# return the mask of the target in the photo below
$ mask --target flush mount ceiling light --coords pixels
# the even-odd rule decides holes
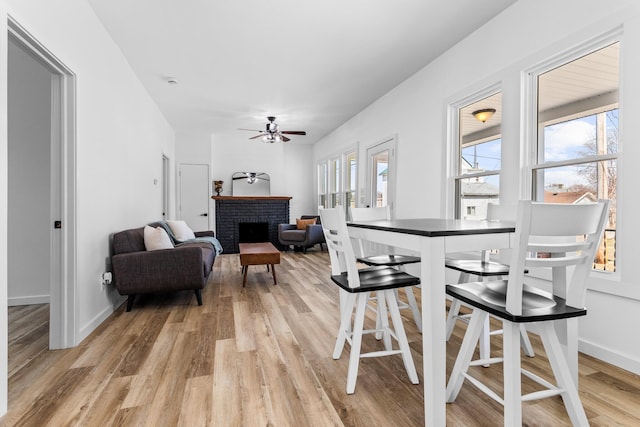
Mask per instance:
[[[488,109],[483,109],[472,112],[472,115],[478,120],[483,123],[484,123],[492,117],[496,111],[495,109],[491,108],[486,108]]]

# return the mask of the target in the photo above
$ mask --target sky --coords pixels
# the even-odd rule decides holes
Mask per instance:
[[[595,139],[596,125],[595,115],[584,117],[548,126],[544,130],[544,137],[545,145],[544,160],[549,162],[567,160],[583,157],[588,151],[584,144]],[[502,141],[497,139],[488,142],[464,148],[462,151],[462,155],[466,161],[473,165],[475,160],[480,168],[486,170],[499,170],[501,166],[500,154]],[[566,188],[578,184],[586,184],[585,177],[579,174],[577,165],[568,167],[556,168],[545,170],[545,185],[562,183]],[[618,110],[614,110],[607,115],[607,129],[618,129]],[[484,178],[487,182],[497,185],[499,181],[497,176]]]

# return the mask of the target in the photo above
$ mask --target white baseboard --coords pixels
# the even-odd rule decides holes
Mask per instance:
[[[82,327],[79,332],[79,339],[78,344],[81,342],[103,322],[113,313],[113,306],[108,306],[110,307],[106,307],[87,324]]]
[[[50,295],[35,295],[37,296],[17,297],[8,297],[8,306],[16,306],[29,305],[42,304],[46,304],[50,303]]]
[[[579,351],[586,354],[636,374],[640,375],[640,359],[631,355],[627,355],[612,351],[612,350],[591,342],[580,340],[579,343]]]

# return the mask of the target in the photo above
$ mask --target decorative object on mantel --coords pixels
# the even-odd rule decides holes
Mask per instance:
[[[235,172],[232,176],[232,190],[233,196],[270,196],[270,178],[267,173],[259,172]]]
[[[219,194],[223,192],[223,188],[222,186],[224,182],[225,181],[219,180],[215,180],[213,181],[214,185],[214,191],[215,191],[217,196],[219,196],[221,195]]]
[[[283,134],[300,135],[306,135],[306,131],[280,131],[278,126],[275,122],[276,117],[272,116],[267,117],[269,123],[266,124],[266,130],[242,129],[242,128],[238,130],[246,130],[255,132],[259,132],[259,134],[248,139],[253,139],[261,137],[263,142],[271,143],[278,142],[286,142],[291,140]]]

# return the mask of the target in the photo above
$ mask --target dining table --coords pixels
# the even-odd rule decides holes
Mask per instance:
[[[455,252],[478,251],[485,249],[497,249],[510,248],[513,243],[516,222],[508,221],[482,220],[460,220],[436,218],[407,219],[366,221],[348,223],[349,234],[352,238],[361,239],[388,246],[400,248],[418,253],[421,258],[420,268],[422,316],[424,411],[426,426],[446,426],[446,381],[445,294],[445,254]]]

